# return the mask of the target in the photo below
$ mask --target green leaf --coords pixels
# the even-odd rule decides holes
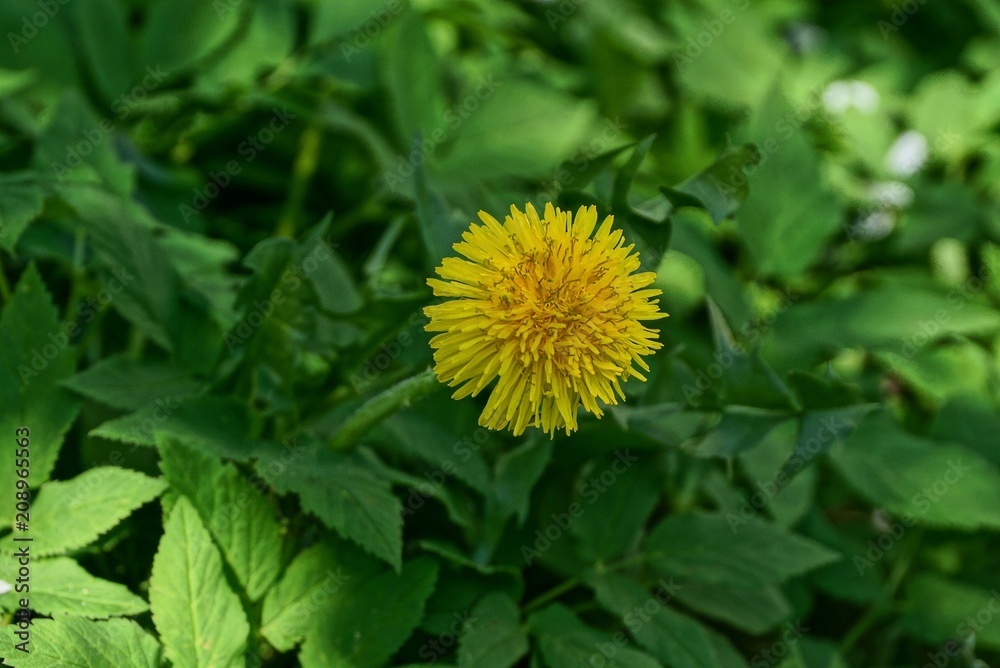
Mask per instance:
[[[89,469],[69,481],[51,481],[43,485],[31,508],[30,531],[33,554],[40,556],[59,554],[86,546],[127,517],[136,509],[159,496],[167,486],[165,482],[128,469],[107,466]],[[13,542],[13,536],[8,536],[0,545],[0,552],[13,552],[18,544]]]
[[[34,174],[27,173],[23,174],[8,174],[0,177],[0,247],[12,253],[19,238],[30,223],[41,214],[44,200],[42,188],[36,183]]]
[[[206,3],[195,0],[180,0],[180,2],[153,2],[147,11],[141,46],[141,62],[154,64],[165,69],[169,76],[176,76],[179,72],[192,67],[200,60],[221,48],[240,27],[241,15],[254,5],[231,5],[224,3]]]
[[[702,440],[697,447],[696,454],[702,456],[733,457],[753,449],[769,441],[774,441],[776,432],[784,433],[797,426],[797,420],[789,417],[787,412],[746,406],[729,405],[724,408],[719,422]]]
[[[125,355],[114,355],[101,360],[86,370],[67,379],[62,384],[83,395],[119,409],[135,410],[164,397],[179,399],[198,393],[202,385],[191,378],[182,370],[166,362],[133,359]]]
[[[73,351],[67,346],[71,332],[63,328],[55,308],[34,264],[29,264],[0,315],[0,375],[5,379],[0,384],[0,431],[13,447],[15,435],[23,436],[25,432],[15,432],[22,427],[29,430],[30,472],[29,482],[35,489],[47,480],[54,466],[67,431],[77,415],[80,403],[70,392],[58,386],[58,382],[72,374],[74,367]],[[0,527],[10,527],[14,519],[16,469],[11,450],[11,457],[0,469],[0,488],[11,492],[0,495]]]
[[[385,572],[339,595],[335,602],[318,611],[319,627],[308,634],[298,656],[303,668],[323,668],[333,665],[356,666],[360,668],[377,668],[384,665],[405,641],[423,618],[425,602],[434,590],[438,575],[438,565],[430,558],[417,558],[404,564],[400,573]]]
[[[89,105],[76,90],[70,90],[61,99],[47,127],[36,145],[32,163],[41,174],[54,174],[61,185],[59,189],[62,194],[68,185],[85,183],[90,189],[94,184],[104,186],[113,194],[126,195],[131,192],[134,182],[134,168],[122,162],[115,149],[115,123],[109,118],[98,118]]]
[[[136,85],[142,85],[141,81],[133,80],[132,71],[136,64],[132,52],[128,27],[128,17],[125,7],[118,0],[99,0],[86,6],[86,12],[82,6],[72,5],[68,8],[74,32],[91,74],[105,101],[115,100],[114,107],[120,119],[126,107],[122,106],[120,97]]]
[[[657,659],[672,668],[720,668],[708,631],[701,624],[681,613],[670,608],[668,602],[670,597],[676,593],[669,583],[652,594],[632,578],[614,573],[608,573],[601,576],[592,577],[590,582],[601,605],[621,618],[637,641]]]
[[[740,587],[757,587],[780,583],[791,577],[802,574],[836,560],[838,555],[817,543],[756,519],[748,519],[732,514],[727,516],[697,511],[668,517],[652,530],[645,544],[650,562],[660,574],[712,584]]]
[[[621,632],[614,636],[592,629],[582,622],[566,607],[556,603],[532,615],[528,620],[528,624],[537,640],[539,649],[547,664],[551,666],[581,666],[600,665],[609,668],[661,668],[661,664],[647,654],[623,645],[628,641]]]
[[[474,609],[469,620],[470,629],[459,638],[458,653],[458,665],[462,668],[512,668],[528,650],[528,639],[520,623],[520,615],[516,602],[505,594],[497,592],[486,595]]]
[[[158,444],[161,455],[160,467],[171,486],[188,498],[218,545],[250,600],[257,601],[277,578],[281,570],[281,530],[271,504],[233,465],[222,462],[215,457],[205,455],[170,437],[161,437]]]
[[[678,185],[671,187],[662,187],[661,190],[676,208],[687,206],[693,206],[707,210],[716,224],[735,213],[746,198],[749,190],[746,181],[733,180],[732,175],[750,167],[754,167],[761,162],[761,151],[753,144],[743,144],[738,146],[727,146],[712,165]]]
[[[902,625],[908,633],[928,643],[943,643],[951,639],[957,639],[974,632],[976,645],[993,650],[1000,650],[1000,627],[995,624],[982,622],[983,611],[989,612],[991,621],[1000,602],[1000,592],[966,584],[931,573],[924,572],[911,579],[906,589]]]
[[[661,470],[650,461],[639,461],[635,463],[623,459],[620,461],[598,460],[599,466],[610,469],[617,474],[618,464],[625,462],[627,467],[607,489],[595,498],[586,498],[581,510],[582,514],[571,524],[571,533],[578,539],[581,557],[591,562],[604,561],[622,552],[632,545],[656,505],[660,495],[660,488],[665,476]]]
[[[295,492],[300,497],[303,509],[313,514],[344,537],[354,542],[373,555],[390,563],[398,572],[402,563],[402,505],[392,493],[389,483],[349,457],[325,451],[305,455],[288,463],[286,468],[278,471],[266,466],[259,466],[259,473],[281,493]]]
[[[636,144],[628,161],[617,173],[614,180],[612,192],[612,207],[617,211],[632,211],[628,199],[628,193],[631,188],[634,178],[657,136],[651,135]]]
[[[163,642],[166,656],[176,668],[234,668],[245,665],[244,653],[250,628],[238,597],[227,585],[220,554],[188,499],[181,497],[174,507],[166,524],[152,568],[149,591],[153,620]]]
[[[320,628],[317,613],[331,604],[331,600],[343,601],[348,587],[352,590],[375,578],[384,569],[383,565],[359,549],[346,542],[328,540],[307,548],[297,555],[288,566],[279,582],[269,590],[264,599],[261,616],[261,634],[281,652],[289,651],[314,629]]]
[[[123,585],[92,576],[73,559],[61,557],[34,561],[31,565],[30,601],[32,610],[39,614],[52,616],[67,614],[94,619],[105,619],[112,616],[139,614],[149,609],[146,602]],[[17,561],[12,555],[0,555],[0,579],[13,583],[17,576]],[[16,599],[12,597],[0,597],[0,608],[10,613],[16,609]]]
[[[432,153],[441,139],[434,132],[445,133],[445,102],[441,78],[441,66],[428,34],[427,26],[422,14],[412,9],[396,17],[386,31],[380,47],[386,55],[401,52],[407,53],[407,58],[386,57],[382,60],[392,110],[401,145],[406,149],[404,160],[410,155],[411,144],[418,136],[430,146],[417,151],[428,150]]]
[[[687,580],[679,584],[676,594],[676,599],[692,610],[707,617],[721,621],[753,635],[760,635],[774,628],[791,616],[793,611],[791,605],[777,585],[771,585],[756,587],[739,587],[709,584],[692,580]]]
[[[870,501],[913,521],[933,526],[973,531],[987,528],[1000,530],[1000,471],[973,451],[961,445],[935,442],[906,433],[886,416],[866,420],[851,437],[842,451],[831,453],[830,459],[847,483]]]
[[[516,515],[519,523],[523,523],[527,516],[530,505],[531,490],[540,478],[551,457],[553,446],[552,441],[536,438],[512,450],[502,453],[497,460],[495,471],[494,493],[498,507],[504,516]]]
[[[71,666],[75,668],[158,668],[161,664],[160,647],[156,640],[132,620],[116,619],[105,621],[91,621],[80,617],[59,615],[52,619],[35,619],[32,623],[30,642],[25,653],[15,648],[21,641],[14,635],[17,625],[0,627],[0,658],[4,658],[4,664],[16,668],[51,668],[55,666]]]

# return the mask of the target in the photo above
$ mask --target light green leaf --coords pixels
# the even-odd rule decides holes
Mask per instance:
[[[160,465],[165,477],[174,489],[187,497],[218,545],[250,600],[257,601],[281,572],[281,530],[271,504],[232,464],[224,463],[215,457],[206,455],[170,437],[161,437],[158,444],[162,459]]]
[[[907,586],[905,596],[905,611],[902,616],[902,625],[912,635],[928,643],[941,643],[975,632],[977,646],[1000,651],[1000,628],[997,624],[981,621],[985,616],[984,611],[989,612],[990,620],[994,620],[1000,601],[1000,592],[995,588],[991,590],[962,583],[933,574],[925,572],[916,576]]]
[[[648,536],[646,547],[650,562],[659,573],[665,576],[675,576],[682,580],[689,578],[705,583],[743,587],[756,587],[779,583],[834,561],[838,555],[817,543],[756,519],[745,519],[734,514],[724,515],[697,511],[669,517],[660,523]]]
[[[94,577],[73,559],[62,557],[34,561],[31,565],[30,600],[32,609],[39,614],[48,615],[69,614],[94,619],[105,619],[112,616],[139,614],[149,609],[146,602],[123,585]],[[9,582],[15,582],[17,570],[16,560],[10,555],[0,555],[0,579]],[[0,608],[11,613],[15,608],[17,598],[11,597],[0,597]]]
[[[458,665],[462,668],[511,668],[528,650],[528,640],[520,622],[520,615],[516,602],[505,594],[497,592],[485,596],[474,609],[469,620],[470,628],[459,638],[458,653]]]
[[[57,616],[53,619],[33,619],[30,641],[27,654],[15,648],[21,641],[13,635],[18,628],[14,625],[0,627],[0,658],[4,659],[4,664],[16,668],[52,668],[56,666],[71,666],[75,668],[157,668],[161,665],[160,647],[156,640],[133,621],[122,619],[103,621],[93,621],[74,616]]]
[[[70,392],[58,386],[58,382],[73,373],[74,365],[73,353],[68,344],[70,334],[61,325],[57,312],[34,264],[29,264],[0,315],[0,375],[4,380],[0,384],[0,431],[13,447],[15,435],[25,435],[15,430],[23,427],[29,429],[30,475],[29,482],[35,489],[47,480],[54,466],[66,432],[76,417],[80,403]],[[10,493],[0,493],[0,528],[12,526],[14,516],[16,470],[11,449],[10,459],[0,467],[0,489],[7,489]]]
[[[52,481],[43,485],[30,511],[29,534],[33,539],[32,553],[39,556],[59,554],[86,546],[127,517],[136,509],[160,495],[166,487],[166,483],[132,470],[109,466],[89,469],[69,481]],[[17,548],[11,535],[0,544],[0,552],[13,552]]]
[[[830,459],[848,484],[872,502],[902,516],[927,525],[973,531],[986,528],[1000,529],[1000,471],[972,450],[960,445],[934,442],[907,433],[885,416],[865,421],[852,436],[842,451],[831,453]]]
[[[179,2],[166,2],[162,1],[151,3],[146,15],[145,30],[142,40],[141,61],[161,67],[171,76],[190,67],[221,47],[239,28],[241,14],[254,6],[251,2],[246,4],[219,2],[202,2],[198,0],[183,0]]]
[[[175,668],[235,668],[246,665],[243,655],[246,648],[249,626],[239,599],[226,582],[222,560],[210,536],[189,501],[181,496],[170,514],[152,568],[149,586],[150,603],[154,623],[164,644],[166,655]]]

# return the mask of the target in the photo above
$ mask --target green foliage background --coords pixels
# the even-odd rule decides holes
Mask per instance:
[[[1000,6],[991,0],[847,0],[565,0],[558,2],[463,0],[9,0],[0,7],[0,535],[0,581],[17,581],[16,536],[32,536],[30,654],[17,650],[19,593],[0,593],[0,656],[8,666],[154,667],[451,665],[471,668],[981,666],[1000,664],[1000,450],[997,406],[1000,334]],[[647,383],[627,383],[628,401],[566,438],[489,432],[476,425],[482,400],[455,401],[425,372],[432,359],[421,308],[433,300],[425,280],[480,209],[501,217],[511,204],[549,202],[614,214],[664,291],[661,342]],[[28,532],[15,530],[16,428],[29,428],[31,507]]]

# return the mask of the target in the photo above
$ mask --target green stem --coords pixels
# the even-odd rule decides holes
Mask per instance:
[[[540,595],[525,605],[524,612],[526,613],[545,604],[571,590],[582,583],[578,577],[573,577],[563,582],[555,587]]]
[[[429,393],[439,386],[439,381],[431,368],[400,382],[367,401],[348,417],[339,430],[334,434],[329,443],[329,447],[334,450],[346,450],[352,448],[362,436],[375,426],[378,422],[387,417],[404,405]]]
[[[7,303],[11,297],[11,291],[2,266],[0,266],[0,296],[2,299],[3,303]]]
[[[314,124],[306,128],[300,138],[298,154],[293,169],[293,176],[285,209],[275,234],[279,236],[294,238],[297,225],[297,220],[300,215],[310,181],[317,167],[322,137],[322,130]]]

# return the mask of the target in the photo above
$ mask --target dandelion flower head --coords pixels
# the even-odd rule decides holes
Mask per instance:
[[[435,271],[441,279],[427,279],[435,295],[447,300],[423,309],[430,321],[425,330],[438,333],[431,339],[438,379],[457,388],[454,399],[476,395],[497,379],[478,424],[491,429],[510,428],[516,436],[532,425],[553,436],[556,430],[576,431],[579,406],[599,417],[604,414],[598,402],[613,405],[626,398],[620,384],[630,376],[646,380],[636,367],[650,371],[643,358],[661,347],[656,332],[642,323],[667,316],[657,307],[660,290],[647,288],[656,278],[653,272],[632,273],[640,268],[640,257],[613,226],[613,216],[606,217],[594,235],[598,220],[597,207],[581,207],[574,216],[547,203],[542,218],[530,203],[523,212],[513,206],[503,223],[481,211],[482,226],[473,223],[453,249],[463,257],[446,257]]]

